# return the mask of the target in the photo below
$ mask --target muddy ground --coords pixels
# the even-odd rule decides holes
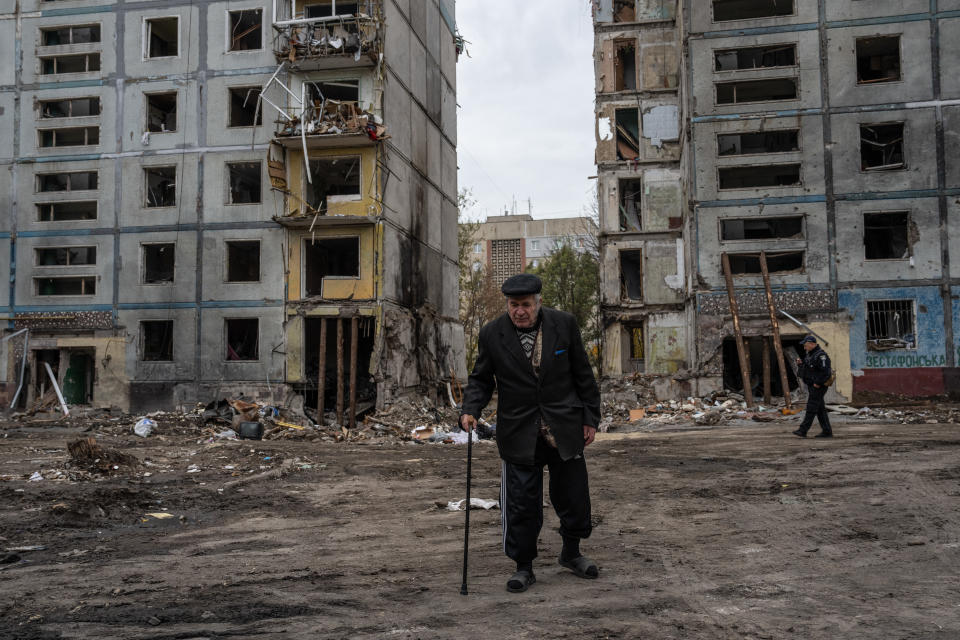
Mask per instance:
[[[459,595],[463,515],[435,505],[462,498],[465,446],[377,440],[359,444],[303,441],[208,441],[186,428],[141,439],[127,432],[46,425],[0,427],[0,549],[41,545],[45,550],[14,552],[0,568],[0,638],[186,639],[191,638],[746,638],[883,639],[960,638],[960,427],[953,424],[872,424],[838,421],[835,440],[801,440],[789,435],[793,422],[693,427],[606,434],[588,450],[596,528],[584,548],[602,567],[599,581],[583,581],[554,565],[559,548],[556,517],[548,510],[537,568],[538,583],[526,594],[508,595],[503,584],[512,567],[501,553],[499,511],[472,511],[469,596]],[[67,441],[93,434],[101,445],[130,452],[146,464],[91,477],[64,467]],[[499,464],[493,444],[476,445],[474,497],[497,498]],[[286,475],[223,489],[225,483],[281,467]],[[27,480],[38,469],[45,480]],[[144,515],[167,512],[171,518]]]

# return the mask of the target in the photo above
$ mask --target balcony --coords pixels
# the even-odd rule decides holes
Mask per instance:
[[[286,61],[291,69],[307,71],[321,69],[329,69],[376,64],[381,50],[379,2],[325,2],[305,6],[298,2],[283,3],[274,1],[273,49],[278,62]],[[350,13],[336,13],[346,10]]]
[[[328,99],[322,101],[308,102],[307,106],[299,111],[293,110],[282,112],[283,117],[276,121],[278,126],[275,135],[275,141],[282,146],[290,148],[311,148],[318,149],[335,147],[362,146],[372,145],[390,137],[380,117],[362,109],[357,101],[343,101]]]

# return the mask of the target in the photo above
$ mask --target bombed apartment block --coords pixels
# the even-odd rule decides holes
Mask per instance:
[[[9,118],[0,142],[9,152],[0,176],[0,189],[14,205],[0,232],[0,274],[9,285],[6,373],[0,392],[9,410],[49,404],[55,382],[69,403],[148,411],[208,403],[225,393],[306,409],[304,418],[351,427],[364,412],[410,394],[447,401],[445,383],[453,374],[463,378],[463,337],[457,321],[456,30],[453,0],[417,3],[275,0],[256,5],[218,0],[202,5],[174,2],[121,4],[108,11],[83,0],[39,13],[25,5],[0,9],[0,39],[22,42],[0,102],[0,115]]]

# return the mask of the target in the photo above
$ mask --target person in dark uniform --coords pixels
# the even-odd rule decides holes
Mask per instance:
[[[791,433],[800,437],[806,437],[815,417],[819,420],[821,432],[814,437],[832,438],[832,430],[824,400],[828,387],[828,381],[833,374],[829,357],[819,346],[816,339],[813,335],[808,335],[800,342],[806,352],[804,359],[798,358],[797,363],[799,367],[798,375],[808,386],[808,398],[805,415],[798,429]]]
[[[591,536],[591,509],[584,449],[594,440],[600,416],[600,393],[583,345],[580,330],[573,315],[540,305],[541,280],[533,274],[518,274],[507,279],[501,289],[507,299],[507,312],[481,329],[478,342],[478,357],[465,390],[460,421],[466,431],[472,430],[496,387],[498,394],[496,439],[502,463],[501,508],[504,553],[516,562],[516,571],[507,582],[507,591],[522,592],[536,581],[532,564],[537,555],[537,539],[543,523],[543,466],[549,467],[549,495],[560,522],[560,534],[564,545],[558,563],[584,578],[595,578],[600,574],[597,565],[579,551],[580,540]]]

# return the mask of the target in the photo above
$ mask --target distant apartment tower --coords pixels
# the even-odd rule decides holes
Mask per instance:
[[[411,390],[431,394],[462,358],[462,335],[457,323],[455,36],[453,0],[396,3],[389,0],[246,0],[121,4],[75,0],[28,0],[7,6],[0,22],[0,47],[9,63],[0,67],[0,190],[8,207],[0,239],[0,274],[11,282],[6,312],[9,332],[29,327],[28,377],[20,402],[32,400],[49,387],[44,372],[48,362],[72,401],[143,411],[244,393],[281,400],[293,390],[314,407],[322,387],[327,410],[381,404]],[[12,354],[5,387],[9,404],[17,384]]]

